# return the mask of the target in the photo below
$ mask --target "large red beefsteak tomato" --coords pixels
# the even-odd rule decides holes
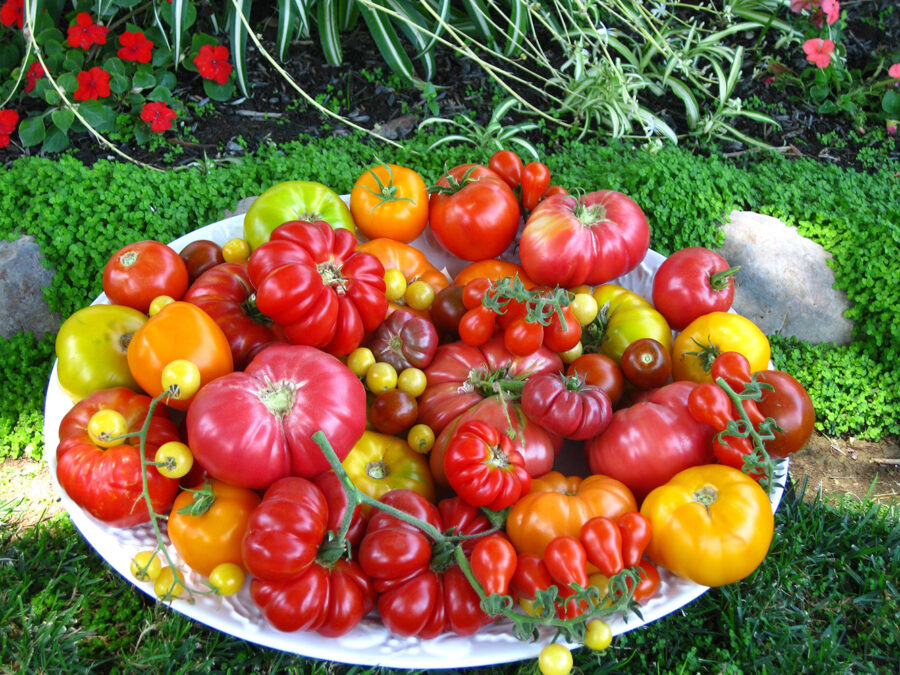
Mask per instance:
[[[261,489],[286,476],[312,477],[330,468],[329,464],[311,437],[316,431],[323,430],[340,459],[345,458],[365,429],[365,390],[359,379],[339,360],[315,348],[299,345],[273,345],[262,350],[243,372],[235,372],[209,383],[196,394],[186,416],[188,442],[196,458],[214,477],[237,486]]]

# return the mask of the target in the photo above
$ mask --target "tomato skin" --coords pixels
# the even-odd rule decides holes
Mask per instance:
[[[629,382],[640,389],[651,389],[659,387],[666,383],[671,376],[672,364],[670,350],[653,338],[642,338],[630,344],[625,350],[622,355],[621,367],[624,375]]]
[[[528,417],[550,431],[572,440],[585,440],[601,434],[610,423],[612,416],[612,404],[606,393],[600,388],[582,384],[578,378],[565,376],[560,373],[544,373],[530,377],[524,386],[521,395],[522,409]]]
[[[250,281],[245,262],[231,262],[221,264],[205,272],[193,282],[183,299],[203,309],[221,328],[229,342],[236,370],[243,370],[253,357],[266,345],[284,341],[272,327],[272,323],[255,311],[255,290]]]
[[[723,278],[719,275],[731,269],[726,260],[716,252],[704,247],[689,247],[676,251],[664,260],[654,275],[652,290],[653,303],[674,330],[681,330],[701,315],[716,311],[727,312],[731,307],[735,291],[732,276]]]
[[[688,382],[675,382],[653,392],[646,400],[615,412],[605,432],[586,443],[586,454],[591,473],[608,475],[621,481],[631,489],[639,500],[656,487],[663,484],[680,471],[689,467],[714,462],[711,443],[715,430],[707,425],[696,422],[688,411],[688,398],[695,385]]]
[[[544,345],[552,351],[559,353],[565,352],[575,347],[582,338],[582,327],[575,318],[570,307],[566,306],[562,310],[563,320],[560,320],[559,314],[555,313],[551,316],[549,325],[544,328]]]
[[[387,317],[376,330],[369,346],[378,361],[390,363],[399,372],[407,368],[413,367],[424,369],[431,363],[438,346],[438,335],[437,330],[432,322],[405,309],[399,309]]]
[[[425,457],[412,449],[406,441],[394,436],[366,430],[342,462],[354,485],[367,495],[378,500],[389,491],[397,489],[405,489],[412,490],[420,494],[429,502],[435,501],[435,486]],[[367,514],[371,512],[371,507],[363,505],[363,512]]]
[[[550,184],[551,176],[549,168],[545,164],[538,162],[530,162],[523,167],[521,174],[521,198],[523,208],[529,211],[533,210],[541,199]]]
[[[312,181],[295,180],[278,183],[269,187],[253,202],[245,215],[243,225],[244,237],[254,251],[270,239],[272,232],[283,223],[294,220],[327,222],[331,228],[344,229],[355,234],[355,225],[350,210],[337,193],[323,184]]]
[[[438,191],[431,195],[429,205],[430,228],[442,246],[454,255],[465,260],[473,261],[496,257],[505,251],[513,241],[519,226],[519,206],[513,191],[501,177],[485,166],[472,164],[465,164],[453,168],[438,181],[437,187],[452,190],[451,184],[462,186],[447,193]]]
[[[180,299],[188,288],[188,271],[184,261],[174,250],[159,241],[146,240],[132,243],[121,248],[110,257],[104,268],[102,280],[104,291],[112,304],[126,305],[146,314],[154,298],[161,295],[168,295],[176,300]]]
[[[368,418],[372,426],[378,431],[392,436],[404,434],[415,424],[418,414],[418,405],[415,397],[409,393],[398,389],[392,389],[377,394],[369,407]]]
[[[620,366],[611,358],[602,354],[591,353],[580,356],[567,367],[566,375],[570,377],[577,375],[586,385],[595,386],[603,390],[608,396],[612,405],[616,406],[621,398],[624,388],[624,378]]]
[[[100,410],[115,410],[124,416],[130,432],[137,432],[144,425],[151,398],[122,387],[96,391],[80,401],[63,417],[59,430],[60,441],[56,451],[58,481],[73,501],[96,518],[113,527],[129,527],[149,521],[149,513],[143,496],[139,441],[135,436],[110,448],[101,448],[90,439],[87,429],[91,417]],[[178,431],[164,407],[158,405],[152,417],[144,455],[150,463],[159,446],[167,442],[180,440]],[[167,512],[178,491],[178,480],[164,477],[151,465],[147,465],[148,488],[154,510],[158,513]]]
[[[611,577],[622,571],[625,567],[622,550],[622,535],[620,529],[613,520],[603,516],[597,516],[584,523],[579,533],[579,539],[585,551],[587,558],[604,576]]]
[[[147,316],[135,309],[120,305],[91,305],[78,310],[65,320],[58,331],[55,343],[55,351],[58,359],[57,374],[60,384],[71,398],[79,400],[98,390],[121,386],[138,392],[140,387],[129,369],[127,359],[127,345],[134,333],[146,323]]]
[[[505,347],[512,353],[518,356],[528,356],[540,348],[544,340],[544,327],[539,323],[527,321],[523,316],[511,322],[504,330],[503,334]]]
[[[593,322],[584,327],[583,341],[587,352],[600,352],[620,363],[625,349],[632,343],[643,338],[654,338],[667,350],[672,350],[672,332],[664,317],[649,303],[636,293],[615,284],[603,284],[592,291],[599,308],[598,315]]]
[[[321,490],[326,501],[328,510],[327,530],[338,532],[342,524],[348,503],[346,490],[334,470],[330,469],[311,478],[312,482]],[[351,546],[357,546],[365,531],[367,521],[362,509],[361,505],[357,505],[351,518],[351,522],[346,537]]]
[[[698,317],[677,335],[672,347],[673,379],[700,382],[713,381],[710,373],[715,357],[722,353],[732,351],[741,353],[748,359],[752,373],[767,369],[771,355],[771,348],[767,337],[752,321],[740,315],[726,312],[712,312]],[[698,344],[709,347],[708,354],[702,352]]]
[[[462,301],[463,286],[452,285],[438,292],[429,310],[431,319],[438,331],[442,341],[455,339],[458,335],[458,328],[461,320],[467,310]]]
[[[164,391],[160,376],[164,368],[173,361],[182,359],[194,363],[200,371],[202,386],[215,379],[233,371],[233,358],[228,340],[223,331],[208,314],[198,307],[190,303],[179,301],[168,304],[134,333],[127,350],[127,359],[131,372],[144,391],[155,397]],[[163,401],[167,406],[180,410],[186,410],[194,398],[168,398]]]
[[[534,288],[535,284],[527,275],[521,265],[509,261],[497,259],[489,259],[472,262],[459,272],[453,280],[453,284],[465,286],[470,281],[477,278],[486,278],[495,282],[504,277],[518,277],[527,291]]]
[[[764,490],[751,478],[734,468],[713,464],[686,469],[650,493],[641,505],[641,513],[650,520],[652,533],[647,552],[650,559],[679,575],[706,586],[721,586],[745,578],[759,566],[768,552],[773,537],[774,520],[770,501]]]
[[[399,269],[408,283],[412,283],[418,280],[428,283],[437,295],[450,284],[447,277],[427,260],[426,256],[418,249],[405,243],[385,238],[376,238],[358,245],[356,251],[373,255],[381,261],[385,270]],[[395,310],[402,305],[392,302],[389,306],[389,312]]]
[[[492,309],[479,305],[467,310],[460,320],[458,330],[461,341],[471,346],[478,347],[488,342],[495,331],[497,316]]]
[[[180,510],[193,504],[195,499],[195,492],[182,491],[175,499],[167,521],[167,531],[173,545],[188,566],[207,577],[218,564],[229,562],[243,567],[242,556],[242,542],[249,523],[251,513],[261,501],[259,495],[254,491],[229,485],[220,481],[212,481],[211,486],[215,499],[209,509],[201,515],[179,514]]]
[[[517,566],[517,555],[515,549],[506,537],[496,534],[479,539],[472,551],[470,562],[473,574],[480,584],[487,595],[496,594],[506,595]]]
[[[583,284],[595,285],[605,283],[626,273],[638,265],[647,253],[650,239],[649,226],[642,210],[631,198],[621,193],[609,190],[587,193],[579,199],[567,195],[551,196],[541,201],[529,216],[521,236],[519,249],[522,265],[528,274],[536,283],[551,286],[557,285],[569,288]]]
[[[212,240],[201,239],[189,243],[180,251],[179,255],[184,261],[188,271],[189,285],[193,283],[202,273],[215,266],[225,262],[221,246]]]
[[[359,379],[339,360],[317,349],[299,345],[272,345],[261,351],[243,372],[234,372],[207,384],[196,394],[188,412],[186,422],[188,442],[196,457],[214,477],[238,486],[261,489],[288,475],[311,477],[331,467],[311,437],[318,430],[323,430],[339,459],[343,459],[363,433],[365,424],[365,390]]]
[[[764,370],[755,373],[759,381],[772,385],[774,390],[764,390],[760,401],[756,404],[759,411],[763,416],[772,418],[784,431],[774,431],[775,439],[764,442],[767,450],[773,456],[783,457],[804,447],[812,434],[815,421],[815,413],[812,401],[803,385],[788,373],[776,370]]]
[[[490,158],[488,163],[488,167],[497,174],[514,190],[519,186],[523,168],[523,163],[521,159],[514,151],[508,150],[501,150],[494,153]]]
[[[384,237],[409,243],[423,232],[428,222],[428,193],[424,179],[413,169],[392,164],[382,164],[370,168],[357,179],[351,191],[349,207],[358,228],[369,239]]]

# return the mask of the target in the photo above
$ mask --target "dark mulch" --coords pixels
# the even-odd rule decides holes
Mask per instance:
[[[199,75],[182,72],[182,88],[174,93],[184,101],[200,105],[203,112],[183,121],[178,133],[167,132],[165,142],[152,149],[126,141],[118,147],[139,161],[159,166],[179,166],[207,158],[237,157],[268,143],[283,143],[304,136],[321,137],[350,133],[350,127],[324,116],[307,103],[251,45],[248,49],[252,98],[239,97],[221,104],[205,97]],[[364,128],[379,129],[385,136],[401,140],[431,113],[420,90],[389,84],[393,79],[361,21],[357,30],[343,37],[344,63],[340,68],[327,65],[317,42],[294,43],[284,67],[308,94]],[[770,128],[738,116],[733,125],[744,133],[760,139],[790,157],[808,157],[845,167],[866,170],[877,168],[859,152],[877,144],[882,150],[877,156],[900,160],[900,149],[895,138],[887,138],[881,129],[863,128],[849,115],[824,115],[801,101],[802,91],[785,83],[787,76],[773,83],[766,81],[771,72],[763,71],[751,77],[753,55],[776,53],[770,38],[766,36],[758,50],[755,36],[747,39],[748,58],[737,94],[747,106],[768,113],[778,120],[782,128]],[[900,7],[893,8],[895,0],[846,0],[843,4],[849,20],[843,40],[848,49],[848,67],[864,69],[871,66],[877,56],[900,44]],[[444,118],[467,112],[484,124],[493,110],[495,88],[489,77],[476,65],[445,48],[438,51],[437,97],[433,100]],[[68,152],[89,165],[100,158],[119,159],[86,136],[74,139]],[[790,73],[809,68],[798,45],[792,45],[789,52],[781,52],[779,64]],[[756,151],[738,142],[723,141],[714,150],[730,157]],[[677,105],[662,112],[677,130],[685,130]],[[687,138],[684,145],[705,153],[711,149]],[[3,159],[13,159],[21,152],[10,146]],[[273,40],[264,38],[264,46],[274,54]],[[262,34],[270,39],[275,27],[267,26]]]

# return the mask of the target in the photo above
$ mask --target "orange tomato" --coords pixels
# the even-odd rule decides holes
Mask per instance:
[[[718,354],[729,351],[739,352],[748,359],[752,373],[768,369],[771,356],[770,344],[765,334],[750,320],[738,314],[726,312],[712,312],[696,318],[676,336],[672,349],[672,375],[674,380],[689,380],[697,382],[712,382],[710,371],[713,362]]]
[[[255,491],[215,480],[210,483],[215,499],[206,511],[198,515],[179,513],[183,509],[193,504],[197,493],[192,491],[182,491],[175,500],[168,519],[167,530],[173,545],[190,568],[207,577],[214,568],[223,563],[233,563],[243,568],[241,545],[251,514],[261,500]]]
[[[454,285],[464,285],[475,278],[488,278],[495,281],[504,277],[512,277],[517,275],[526,289],[531,289],[535,287],[535,283],[531,280],[520,265],[509,261],[494,259],[488,259],[474,262],[468,265],[459,272],[454,280]]]
[[[199,369],[201,377],[201,388],[210,381],[234,370],[233,358],[228,340],[223,331],[205,311],[190,303],[179,301],[168,304],[136,331],[129,343],[126,356],[129,368],[136,381],[146,393],[154,397],[163,392],[161,377],[162,369],[174,360],[183,359],[193,362]],[[193,397],[183,399],[165,399],[166,406],[186,411]]]
[[[369,169],[358,178],[350,193],[350,210],[358,229],[370,239],[384,237],[407,243],[418,237],[427,226],[429,197],[424,179],[414,170],[393,164],[382,164]]]
[[[593,475],[583,478],[576,476],[568,476],[556,471],[552,471],[532,480],[531,491],[511,507],[506,523],[506,530],[510,540],[520,554],[529,553],[542,556],[547,545],[554,537],[566,535],[578,538],[582,525],[591,518],[601,516],[615,519],[627,512],[637,510],[637,503],[631,491],[621,481],[602,475]]]

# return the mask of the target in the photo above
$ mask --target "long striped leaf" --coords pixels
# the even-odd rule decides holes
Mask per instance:
[[[439,18],[435,20],[435,24],[432,31],[433,33],[429,40],[421,50],[423,52],[427,52],[431,51],[438,38],[443,35],[449,17],[452,9],[450,0],[440,0],[437,11]]]
[[[475,27],[478,39],[491,48],[496,49],[496,44],[490,24],[487,19],[489,15],[488,9],[481,0],[462,0],[462,4],[466,10]]]
[[[250,96],[246,78],[246,52],[247,30],[245,23],[238,14],[239,11],[249,22],[252,0],[231,0],[232,21],[230,21],[229,36],[236,80],[240,89],[244,96]]]
[[[283,62],[286,56],[288,47],[291,41],[293,25],[296,23],[294,0],[278,0],[278,26],[276,43],[279,60]]]
[[[527,4],[524,0],[511,0],[509,11],[509,25],[507,29],[507,40],[504,49],[505,56],[511,56],[517,53],[521,49],[521,45],[530,26],[530,15]]]
[[[311,36],[310,27],[310,0],[293,0],[293,4],[296,12],[298,22],[297,35],[297,39],[307,39]]]
[[[186,22],[187,12],[190,0],[172,0],[173,22],[172,30],[173,32],[173,59],[176,69],[183,56],[181,52],[186,30]]]
[[[342,62],[342,49],[339,34],[339,20],[337,3],[333,0],[317,0],[317,16],[319,37],[327,63],[334,66],[339,66]]]
[[[698,125],[700,116],[699,105],[696,98],[690,89],[685,83],[678,79],[673,77],[669,77],[663,80],[673,94],[683,102],[688,127],[691,131]]]
[[[421,62],[424,80],[429,81],[433,78],[436,68],[436,60],[432,49],[428,46],[434,44],[433,40],[429,40],[430,29],[424,16],[410,4],[401,0],[384,0],[385,5],[396,12],[399,18],[394,19],[400,30],[406,38],[416,48],[417,54],[416,58]]]
[[[356,0],[340,0],[338,13],[339,21],[339,29],[341,33],[351,31],[355,26],[359,17],[359,12]]]
[[[735,88],[740,75],[743,62],[744,49],[743,46],[738,46],[735,51],[726,84],[727,94],[730,97]]]
[[[402,47],[399,37],[390,19],[378,11],[371,9],[370,4],[377,6],[377,3],[370,3],[366,0],[360,0],[360,12],[386,63],[394,73],[410,83],[417,83],[418,79],[415,74],[412,62]]]

